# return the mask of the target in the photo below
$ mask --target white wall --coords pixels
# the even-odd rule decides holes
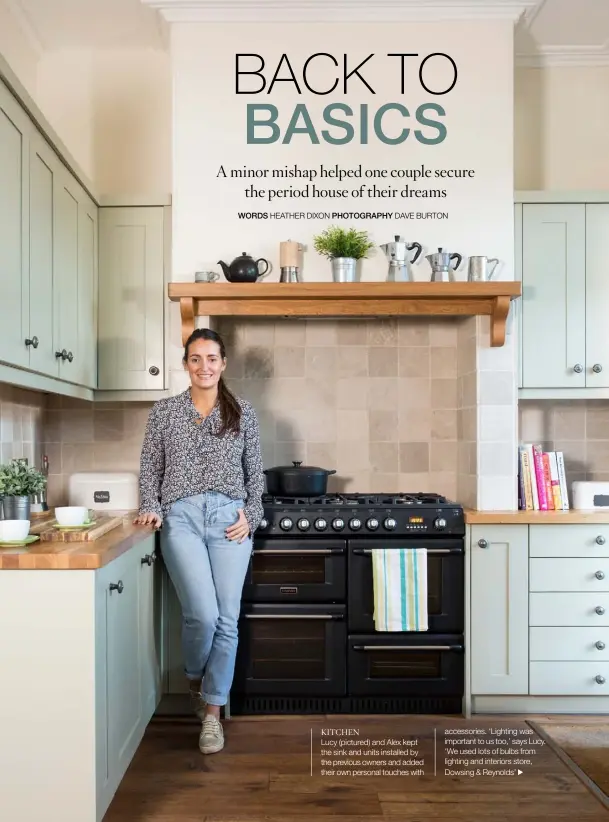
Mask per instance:
[[[609,162],[607,158],[607,136],[609,132],[609,67],[555,67],[540,69],[517,68],[515,75],[515,189],[609,189]]]
[[[66,50],[45,53],[40,59],[38,73],[37,102],[49,120],[101,194],[154,194],[171,192],[171,76],[168,52],[154,49],[135,50],[90,51]]]
[[[0,53],[32,97],[36,97],[37,63],[39,52],[36,45],[26,33],[15,17],[13,12],[6,0],[0,0]]]
[[[330,278],[329,264],[312,249],[313,235],[332,222],[368,229],[375,244],[391,240],[398,232],[434,251],[439,245],[464,254],[490,254],[504,261],[502,277],[513,278],[513,97],[512,32],[509,23],[409,24],[407,34],[421,56],[442,50],[455,59],[459,73],[456,87],[444,97],[428,94],[419,86],[416,70],[404,96],[400,94],[399,60],[384,55],[408,50],[404,44],[404,27],[384,24],[265,25],[252,32],[252,25],[213,25],[179,24],[172,26],[172,57],[174,73],[174,278],[189,279],[197,265],[215,266],[219,258],[229,261],[243,251],[270,259],[275,268],[270,280],[279,279],[279,242],[289,238],[308,244],[304,275],[308,281]],[[344,145],[312,144],[307,135],[295,135],[290,144],[248,145],[246,141],[246,107],[248,103],[274,103],[280,110],[279,122],[286,127],[295,103],[305,103],[320,132],[324,126],[321,109],[333,102],[367,103],[372,112],[387,102],[403,102],[412,113],[423,102],[441,103],[446,110],[447,139],[438,145],[423,145],[414,140],[415,121],[409,139],[401,145],[384,145],[371,133],[366,146],[356,140]],[[447,199],[277,199],[246,199],[244,189],[252,180],[218,178],[220,165],[227,171],[245,166],[269,169],[295,165],[318,169],[320,165],[387,169],[414,168],[424,165],[432,169],[474,169],[474,179],[408,181],[419,189],[446,188]],[[267,60],[267,84],[284,50],[297,68],[314,52],[331,52],[340,58],[346,49],[351,68],[374,51],[375,57],[361,71],[377,93],[373,95],[354,80],[346,97],[338,91],[321,97],[305,91],[299,97],[291,83],[278,83],[269,95],[235,94],[235,54],[255,51]],[[367,219],[239,220],[238,210],[269,212],[387,212],[448,212],[448,220]],[[363,268],[365,279],[376,280],[386,277],[386,262],[379,249]],[[444,87],[453,77],[431,60],[426,80],[429,86]],[[328,87],[336,71],[327,60],[311,81]],[[274,180],[254,181],[259,188],[305,186],[307,180]],[[387,129],[397,135],[405,123],[394,113],[386,117]],[[358,179],[334,186],[352,189],[367,181]],[[429,280],[429,266],[424,260],[417,276]],[[401,187],[404,181],[376,180],[377,185]],[[327,187],[328,180],[313,180],[318,187]]]

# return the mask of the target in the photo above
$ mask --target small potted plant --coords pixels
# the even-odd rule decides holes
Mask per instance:
[[[352,282],[356,280],[356,266],[359,259],[363,258],[374,244],[369,241],[367,232],[354,229],[345,229],[335,226],[331,226],[320,234],[314,237],[314,246],[316,251],[331,260],[333,279],[340,282]]]
[[[30,499],[32,495],[40,493],[46,487],[46,477],[39,470],[28,466],[27,458],[13,459],[9,464],[0,466],[0,498],[2,502],[4,519],[30,519]]]

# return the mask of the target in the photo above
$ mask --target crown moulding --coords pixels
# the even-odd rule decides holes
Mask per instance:
[[[522,15],[531,13],[538,4],[540,0],[378,0],[374,3],[369,0],[140,0],[143,4],[157,10],[169,22],[258,22],[262,23],[303,22],[368,22],[428,22],[488,20],[517,22]]]

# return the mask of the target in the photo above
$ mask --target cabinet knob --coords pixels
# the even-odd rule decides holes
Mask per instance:
[[[160,371],[158,367],[156,366],[150,366],[149,371],[150,375],[155,376],[159,375]]]
[[[146,564],[150,566],[154,563],[156,559],[156,555],[154,554],[150,555],[146,554],[141,560],[142,565]]]
[[[604,545],[606,540],[605,541],[605,537],[601,535],[598,535],[596,539],[596,543],[599,545]]]
[[[30,339],[29,338],[25,340],[25,345],[28,346],[32,346],[33,348],[37,348],[39,344],[39,339],[35,336]]]
[[[597,606],[595,609],[596,614],[599,615],[604,615],[605,613],[605,608],[602,606]]]
[[[583,366],[580,364],[578,363],[573,366],[573,371],[576,373],[581,373],[583,370]]]
[[[599,684],[604,684],[606,680],[605,681],[605,677],[601,675],[597,675],[595,678],[595,681]]]
[[[74,358],[72,351],[68,352],[66,357],[69,362],[72,362]]]
[[[119,594],[122,594],[124,587],[122,580],[118,580],[120,581],[117,583],[112,583],[108,586],[110,591],[116,590]]]
[[[602,370],[602,365],[598,364],[594,364],[592,370],[596,373],[600,373]]]
[[[55,356],[58,360],[60,358],[64,360],[67,358],[67,352],[64,348],[64,350],[55,352]]]
[[[600,571],[595,572],[595,577],[599,580],[603,580],[605,577],[605,575],[603,571],[599,570]]]
[[[605,648],[606,647],[604,642],[602,641],[598,641],[595,643],[595,647],[599,650],[604,650]]]
[[[478,545],[479,547],[484,549],[488,548],[488,544],[487,540],[483,539],[479,539],[481,540],[478,540]]]

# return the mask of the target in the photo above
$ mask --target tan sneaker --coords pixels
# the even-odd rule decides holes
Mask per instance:
[[[199,739],[199,749],[204,754],[209,754],[219,752],[224,746],[224,737],[222,725],[218,719],[209,713],[203,721],[202,727]]]
[[[205,720],[207,704],[200,692],[191,691],[190,692],[190,702],[191,708],[197,717],[202,721]]]

